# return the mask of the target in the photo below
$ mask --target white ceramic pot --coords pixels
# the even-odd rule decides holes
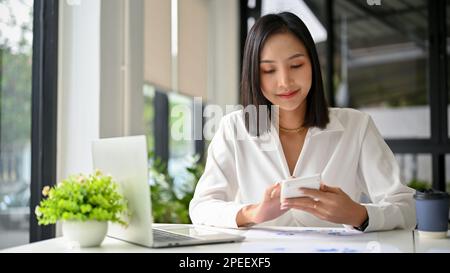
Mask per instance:
[[[99,246],[105,238],[107,232],[108,226],[108,221],[84,221],[86,222],[78,221],[63,221],[62,228],[63,236],[71,242],[76,242],[82,247],[92,247]]]

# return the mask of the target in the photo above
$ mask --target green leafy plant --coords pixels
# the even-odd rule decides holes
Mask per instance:
[[[416,179],[412,179],[408,184],[408,186],[414,189],[419,191],[423,191],[431,188],[431,186],[429,182]]]
[[[127,212],[127,205],[126,201],[122,195],[118,193],[116,184],[111,176],[102,174],[98,169],[94,174],[86,175],[83,174],[70,176],[54,187],[45,186],[42,192],[44,198],[36,208],[35,211],[39,224],[44,225],[53,224],[60,220],[67,220],[86,221],[91,220],[116,222],[125,226],[128,224],[119,216],[123,213]]]
[[[197,155],[189,159],[190,163],[186,170],[188,174],[185,180],[179,185],[175,185],[174,179],[168,172],[167,164],[158,158],[155,158],[152,152],[148,156],[154,160],[150,167],[150,174],[154,181],[154,185],[150,185],[150,193],[152,201],[152,209],[154,222],[161,223],[180,223],[187,224],[191,223],[189,216],[189,204],[193,196],[195,189],[197,183],[204,171],[204,164],[199,161],[199,156]]]

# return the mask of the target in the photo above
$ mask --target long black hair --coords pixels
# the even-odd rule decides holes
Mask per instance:
[[[270,120],[270,112],[272,103],[263,96],[260,84],[260,54],[263,47],[268,38],[274,34],[287,32],[291,33],[303,43],[308,53],[312,66],[312,83],[311,88],[307,96],[307,107],[303,126],[324,128],[329,123],[328,106],[325,98],[319,59],[314,42],[310,33],[303,21],[291,12],[283,12],[278,14],[269,14],[259,18],[249,32],[246,41],[244,49],[241,83],[241,99],[244,107],[254,104],[257,108],[257,120],[259,121],[260,110],[259,106],[263,105],[267,106],[269,113],[268,117]],[[247,130],[252,134],[251,130],[249,130],[249,123],[248,119],[244,117]],[[257,136],[262,132],[258,128]],[[266,126],[264,130],[269,131]]]

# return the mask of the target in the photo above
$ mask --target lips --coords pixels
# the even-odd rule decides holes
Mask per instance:
[[[296,91],[289,91],[285,93],[281,94],[276,95],[282,98],[290,98],[296,95],[299,90],[294,90]]]

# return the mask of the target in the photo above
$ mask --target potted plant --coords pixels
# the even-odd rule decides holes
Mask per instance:
[[[167,223],[190,224],[191,220],[189,216],[189,203],[193,197],[196,185],[204,171],[204,164],[200,159],[200,155],[189,156],[186,159],[188,163],[183,173],[178,173],[179,177],[183,177],[180,184],[175,183],[175,177],[170,175],[166,163],[162,160],[155,156],[153,152],[149,152],[149,158],[152,163],[150,166],[150,175],[154,181],[150,186],[150,194],[152,202],[153,217],[155,223]]]
[[[408,186],[418,191],[424,191],[428,189],[431,189],[431,183],[423,180],[413,179],[408,184]]]
[[[78,242],[81,247],[91,247],[100,245],[104,239],[107,231],[109,221],[121,224],[126,226],[128,224],[121,217],[127,210],[126,201],[122,195],[118,193],[116,184],[111,176],[102,174],[98,169],[93,174],[85,175],[86,174],[73,175],[63,181],[54,187],[45,186],[41,194],[45,197],[36,208],[35,211],[39,225],[43,225],[54,224],[58,221],[62,221],[62,229],[63,235],[71,241]]]

